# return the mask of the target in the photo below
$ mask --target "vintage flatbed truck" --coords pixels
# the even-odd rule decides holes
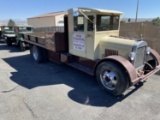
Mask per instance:
[[[26,49],[27,45],[28,44],[25,44],[23,39],[22,34],[28,33],[32,33],[33,31],[33,27],[28,25],[22,25],[24,26],[20,25],[15,25],[17,26],[12,27],[12,35],[8,34],[5,35],[5,40],[8,46],[12,46],[14,42],[15,44],[15,45],[19,46],[22,51],[24,51]]]
[[[0,26],[1,30],[1,34],[0,38],[5,39],[7,39],[7,37],[10,37],[11,39],[15,37],[14,28],[9,26]]]
[[[11,41],[12,43],[15,42],[17,46],[20,46],[18,47],[22,50],[20,51],[25,51],[28,46],[29,48],[28,44],[25,43],[23,38],[22,35],[26,33],[32,33],[34,28],[32,27],[34,26],[27,25],[23,26],[25,25],[21,26],[23,25],[19,26],[21,25],[17,26],[14,26],[14,31],[16,35],[15,41]]]
[[[160,68],[160,57],[158,53],[150,48],[148,46],[146,42],[142,40],[131,39],[127,38],[119,37],[120,19],[121,12],[109,10],[94,9],[88,8],[75,8],[68,10],[68,14],[64,18],[64,25],[65,30],[64,33],[54,32],[56,33],[39,33],[23,34],[24,40],[26,43],[30,44],[30,53],[35,61],[39,62],[43,62],[48,59],[54,62],[59,63],[64,63],[75,68],[85,72],[91,75],[95,75],[96,79],[97,79],[100,86],[111,94],[116,96],[121,94],[129,87],[138,83],[146,80],[150,76],[157,72]]]
[[[7,45],[8,46],[12,46],[14,42],[15,44],[15,45],[19,46],[22,51],[24,51],[28,46],[28,44],[25,44],[23,39],[22,34],[27,33],[32,33],[33,31],[33,27],[28,25],[23,26],[21,25],[17,25],[12,27],[8,26],[0,26],[1,31],[0,32],[0,38],[4,39]]]

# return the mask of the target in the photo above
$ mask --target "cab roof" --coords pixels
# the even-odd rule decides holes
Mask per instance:
[[[92,8],[84,8],[81,7],[77,8],[73,8],[71,9],[76,9],[80,10],[84,12],[92,12],[101,13],[114,14],[120,15],[123,14],[122,12],[113,10],[100,9]]]

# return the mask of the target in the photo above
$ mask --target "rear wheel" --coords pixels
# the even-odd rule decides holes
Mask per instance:
[[[37,62],[40,63],[38,62],[43,62],[43,54],[40,48],[36,46],[32,46],[31,50],[32,52],[31,51],[33,59]]]
[[[42,62],[46,61],[47,59],[47,55],[44,49],[36,46],[30,46],[30,53],[34,60],[39,63]]]
[[[7,46],[12,46],[12,42],[10,38],[7,37],[6,40]]]
[[[111,94],[115,96],[118,96],[122,94],[127,88],[129,84],[129,81],[126,73],[124,69],[119,65],[113,62],[105,61],[107,62],[102,62],[98,67],[96,73],[96,75],[98,82],[103,89],[104,89]]]

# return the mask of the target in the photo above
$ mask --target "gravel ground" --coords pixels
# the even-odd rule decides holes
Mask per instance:
[[[148,81],[143,84],[128,89],[124,97],[114,97],[109,95],[99,87],[95,79],[88,75],[65,65],[61,65],[55,64],[51,62],[47,62],[42,64],[38,64],[33,61],[30,56],[28,51],[24,52],[20,52],[20,50],[14,46],[12,47],[8,47],[2,42],[0,42],[0,120],[160,120],[160,78],[158,74],[151,77]]]

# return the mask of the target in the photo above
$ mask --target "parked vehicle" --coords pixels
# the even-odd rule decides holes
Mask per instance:
[[[0,28],[0,40],[2,35],[1,25]]]
[[[18,47],[19,45],[22,52],[23,51],[27,48],[25,47],[29,47],[27,43],[26,45],[24,42],[24,40],[22,36],[22,35],[28,33],[32,33],[33,31],[33,27],[28,25],[29,26],[16,26],[14,27],[14,31],[16,35],[15,41],[8,41],[12,43],[15,42],[15,43]]]
[[[24,51],[26,47],[27,44],[25,44],[23,39],[22,34],[27,33],[32,33],[33,31],[33,27],[31,26],[16,26],[12,27],[4,26],[2,28],[2,38],[5,39],[6,42],[8,46],[12,46],[13,43],[15,43],[15,45],[20,46],[21,50]]]
[[[1,38],[3,39],[7,39],[8,36],[11,40],[12,39],[15,37],[14,28],[13,27],[5,26],[1,26]]]
[[[30,45],[30,53],[35,61],[39,62],[43,62],[48,59],[54,62],[59,63],[63,63],[85,72],[91,75],[95,75],[100,86],[111,94],[116,96],[122,94],[127,88],[140,82],[146,81],[147,78],[157,72],[160,68],[160,57],[158,53],[152,49],[148,47],[147,43],[139,38],[139,40],[119,37],[120,19],[121,12],[109,10],[96,9],[84,8],[75,8],[68,10],[68,14],[64,18],[64,25],[65,30],[64,33],[57,32],[53,33],[39,33],[23,34],[24,41]]]

